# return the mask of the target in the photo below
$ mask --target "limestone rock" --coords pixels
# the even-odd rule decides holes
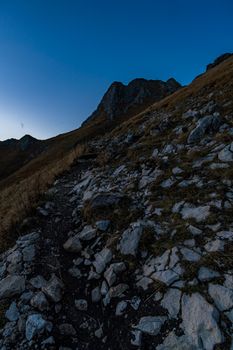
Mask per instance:
[[[21,276],[17,275],[10,275],[0,281],[0,299],[9,298],[21,293],[25,290],[25,278]]]
[[[165,294],[161,302],[161,305],[168,310],[169,316],[172,318],[176,318],[180,309],[180,303],[181,295],[181,291],[177,289],[174,289],[170,288]]]
[[[118,247],[122,255],[136,255],[140,239],[143,231],[140,223],[135,223],[130,225],[132,226],[124,232],[121,239]]]
[[[28,317],[26,323],[26,337],[28,341],[30,341],[36,336],[43,333],[46,330],[51,331],[51,324],[50,324],[39,314],[33,314],[29,316]]]
[[[82,246],[79,238],[79,234],[74,235],[76,236],[71,237],[65,242],[63,246],[66,251],[73,253],[78,253],[82,250]]]
[[[220,311],[221,309],[221,311],[229,309],[233,307],[233,290],[231,290],[223,286],[216,284],[209,284],[208,291],[213,300],[214,300],[215,304]]]
[[[161,328],[161,327],[167,319],[165,316],[144,316],[146,317],[142,317],[137,325],[132,327],[146,334],[152,335],[155,336],[158,334]]]
[[[62,281],[55,276],[57,275],[53,275],[50,280],[45,287],[42,288],[42,291],[54,302],[59,302],[62,298],[62,290],[64,286],[63,285]]]
[[[223,162],[232,162],[233,160],[233,141],[232,143],[224,147],[223,150],[220,151],[218,155],[219,160]]]
[[[96,254],[95,255],[95,260],[93,263],[93,264],[95,268],[97,273],[100,274],[105,270],[107,263],[109,263],[111,261],[112,257],[112,253],[110,249],[106,248],[103,249],[103,250]]]
[[[186,294],[182,296],[182,320],[183,318],[182,327],[186,335],[187,335],[190,340],[190,343],[197,347],[198,349],[213,350],[216,344],[221,343],[224,339],[223,335],[222,335],[217,323],[219,318],[218,311],[210,304],[198,293],[195,293],[190,296]]]

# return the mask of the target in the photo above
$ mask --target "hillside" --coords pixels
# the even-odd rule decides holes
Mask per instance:
[[[0,345],[3,349],[83,349],[202,350],[233,350],[233,223],[232,218],[233,196],[232,170],[233,154],[233,57],[229,56],[197,78],[193,82],[118,125],[112,130],[97,128],[98,123],[88,124],[78,130],[49,141],[48,149],[3,182],[1,206],[1,220],[6,226],[9,209],[17,211],[17,207],[7,201],[10,192],[12,201],[16,203],[16,190],[28,190],[29,182],[24,180],[25,176],[35,178],[35,174],[44,171],[38,195],[51,183],[35,210],[26,216],[24,221],[8,234],[17,238],[15,245],[0,256],[0,277],[1,322]],[[77,147],[69,154],[71,146]],[[66,170],[61,174],[54,178],[62,170]]]

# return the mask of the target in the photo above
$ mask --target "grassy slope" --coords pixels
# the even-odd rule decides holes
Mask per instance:
[[[86,152],[88,140],[98,137],[105,133],[108,129],[110,125],[103,126],[103,121],[100,119],[92,124],[66,134],[60,135],[47,141],[49,148],[40,155],[0,183],[0,246],[4,247],[8,242],[11,237],[7,234],[11,225],[21,220],[36,203],[39,196],[54,180],[57,175],[68,168],[73,161],[78,155]],[[187,100],[191,109],[190,101],[194,97],[200,95],[205,96],[206,92],[217,89],[222,91],[229,84],[231,84],[233,77],[233,58],[230,58],[221,64],[195,79],[190,85],[165,98],[161,101],[154,104],[139,114],[135,111],[135,116],[121,124],[112,131],[113,135],[120,134],[125,132],[130,129],[137,129],[138,124],[148,117],[150,113],[160,109],[168,112],[176,110],[177,122],[180,117],[181,113],[188,109]],[[226,96],[223,94],[219,101],[220,106],[226,100],[232,99],[232,96]],[[232,106],[229,106],[229,112],[231,112]]]

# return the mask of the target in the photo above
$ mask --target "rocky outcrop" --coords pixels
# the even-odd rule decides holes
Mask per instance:
[[[136,79],[132,81],[127,85],[119,82],[114,82],[109,88],[102,99],[97,109],[83,124],[84,125],[86,124],[104,117],[106,121],[112,121],[119,117],[123,117],[135,110],[141,106],[144,108],[157,101],[178,90],[181,86],[175,79],[171,78],[165,82],[160,80],[156,80]]]

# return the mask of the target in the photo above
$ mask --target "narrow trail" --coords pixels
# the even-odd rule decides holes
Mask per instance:
[[[83,264],[80,268],[82,274],[81,278],[72,277],[68,271],[72,266],[72,262],[79,256],[67,252],[63,249],[63,245],[67,238],[70,231],[77,229],[83,225],[81,217],[79,223],[75,223],[72,219],[72,213],[77,208],[77,203],[70,203],[70,192],[80,177],[81,170],[85,170],[92,166],[91,162],[75,166],[61,177],[57,181],[52,199],[54,204],[48,216],[39,217],[40,226],[36,229],[40,231],[40,241],[33,276],[40,275],[48,279],[54,274],[61,279],[64,285],[63,297],[60,303],[53,305],[51,304],[47,315],[51,320],[54,326],[50,335],[54,337],[55,341],[55,348],[64,347],[68,347],[72,349],[84,349],[88,350],[101,349],[120,349],[124,350],[129,349],[130,339],[127,320],[115,317],[115,311],[117,302],[112,302],[108,307],[104,307],[102,303],[93,303],[89,291],[96,287],[97,283],[94,281],[88,281],[88,276],[90,267]],[[58,327],[64,323],[74,326],[76,334],[61,334]],[[75,300],[82,299],[87,300],[89,306],[87,310],[81,311],[75,308]],[[102,329],[104,329],[107,338],[103,338]]]

